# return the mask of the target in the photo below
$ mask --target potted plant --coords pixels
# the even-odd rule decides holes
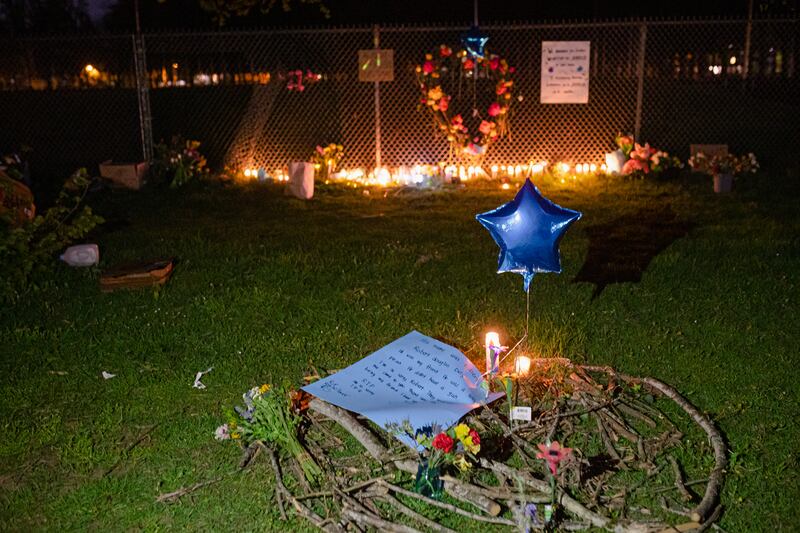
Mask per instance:
[[[712,157],[700,152],[690,157],[688,162],[693,171],[713,176],[714,193],[729,193],[732,189],[734,177],[743,173],[750,172],[754,173],[758,170],[759,165],[753,152],[743,156],[738,156],[731,154],[716,155]]]

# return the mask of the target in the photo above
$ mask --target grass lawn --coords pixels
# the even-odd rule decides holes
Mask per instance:
[[[129,259],[174,255],[180,259],[173,278],[164,289],[100,294],[95,272],[59,268],[41,290],[0,312],[0,530],[167,529],[218,530],[295,530],[305,523],[281,524],[273,496],[270,469],[261,461],[243,473],[229,476],[239,460],[238,448],[212,439],[224,406],[234,404],[246,389],[261,382],[299,381],[311,362],[325,368],[341,368],[413,329],[447,340],[480,360],[480,340],[488,327],[497,327],[505,340],[519,338],[525,327],[524,295],[520,275],[495,275],[497,247],[473,216],[512,198],[513,191],[474,189],[399,194],[322,188],[309,203],[291,199],[272,187],[231,188],[213,187],[134,194],[114,192],[93,200],[109,223],[94,236],[106,265]],[[561,243],[563,274],[537,276],[532,285],[531,350],[543,354],[561,354],[581,363],[608,364],[630,374],[650,375],[672,384],[715,419],[731,444],[731,465],[722,496],[726,511],[720,523],[728,532],[797,530],[800,371],[798,367],[798,286],[800,275],[800,220],[797,179],[762,175],[740,184],[734,195],[715,196],[709,180],[662,183],[604,179],[573,185],[544,182],[542,192],[561,205],[585,212]],[[174,504],[156,504],[156,495],[221,475],[223,479]],[[196,372],[213,366],[202,391],[190,387]],[[461,524],[461,531],[480,531],[476,524]],[[103,381],[102,370],[118,375]]]

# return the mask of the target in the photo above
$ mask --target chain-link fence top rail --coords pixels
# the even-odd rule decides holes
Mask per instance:
[[[685,157],[689,143],[728,143],[735,151],[752,150],[768,159],[786,156],[787,148],[800,141],[800,106],[796,69],[798,23],[795,19],[752,22],[749,55],[745,53],[747,21],[665,21],[485,26],[490,48],[516,66],[515,82],[523,99],[516,103],[509,136],[494,145],[484,161],[485,165],[549,161],[598,162],[618,132],[633,132],[637,122],[637,105],[641,78],[640,138]],[[346,151],[345,165],[371,167],[375,160],[375,105],[373,84],[358,81],[357,51],[374,47],[373,28],[162,34],[146,35],[147,71],[156,141],[177,134],[200,140],[212,164],[275,169],[292,160],[307,160],[316,144],[342,143]],[[132,159],[140,152],[131,36],[0,40],[0,113],[5,118],[0,145],[30,144],[43,160],[88,165],[110,158]],[[381,27],[380,47],[394,50],[394,81],[380,84],[381,145],[383,163],[390,166],[447,161],[449,149],[423,110],[418,110],[419,92],[413,68],[441,43],[458,48],[464,27]],[[590,40],[591,44],[589,104],[544,105],[539,103],[541,41]],[[489,79],[465,80],[461,102],[454,101],[455,110],[470,117],[474,102],[480,109],[492,88]],[[322,80],[301,92],[286,90],[283,74],[296,68],[322,74]]]

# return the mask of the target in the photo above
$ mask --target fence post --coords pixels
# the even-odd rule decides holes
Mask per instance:
[[[374,81],[374,96],[375,118],[375,166],[377,170],[382,167],[381,158],[381,120],[380,97],[380,81]],[[373,33],[374,49],[380,49],[380,30],[377,24],[373,26]]]
[[[745,36],[744,51],[742,75],[743,79],[747,79],[749,75],[751,48],[752,21],[753,13],[753,0],[749,0],[748,5],[748,16],[745,31]]]
[[[640,140],[642,117],[643,93],[644,83],[645,63],[647,32],[647,26],[646,22],[641,22],[640,27],[639,52],[637,66],[637,86],[636,103],[634,133],[634,139]]]
[[[139,117],[139,123],[141,142],[143,160],[148,162],[153,159],[153,139],[152,120],[149,96],[149,81],[147,73],[144,37],[140,33],[133,36],[134,61],[136,80],[136,87]]]

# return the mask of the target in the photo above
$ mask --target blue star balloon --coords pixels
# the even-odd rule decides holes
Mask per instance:
[[[489,38],[487,35],[480,31],[480,29],[476,26],[472,26],[468,32],[462,37],[462,44],[471,57],[478,57],[483,58],[485,53],[485,46]]]
[[[500,248],[498,273],[511,272],[522,274],[524,279],[524,288],[527,293],[535,273],[550,272],[561,273],[560,257],[558,246],[563,235],[570,225],[583,215],[579,212],[561,207],[543,197],[530,180],[527,180],[512,201],[485,213],[478,214],[476,218],[490,233]]]

